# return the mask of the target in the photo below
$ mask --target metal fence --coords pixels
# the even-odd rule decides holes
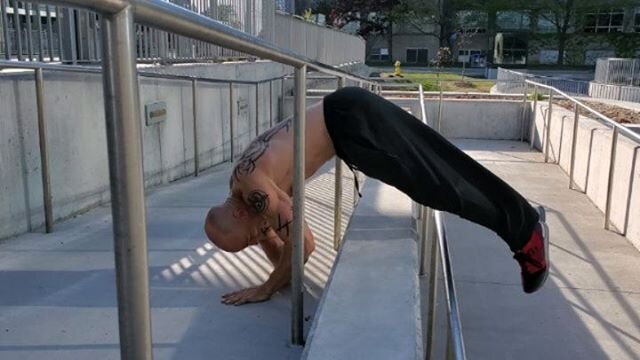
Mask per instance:
[[[89,10],[44,5],[33,2],[10,0],[0,0],[0,57],[7,59],[38,61],[52,61],[68,63],[92,63],[101,61],[101,37],[100,15]],[[199,41],[144,25],[136,25],[136,55],[139,61],[173,63],[199,60],[204,61],[224,58],[247,57],[244,53]],[[253,0],[169,0],[172,2],[195,13],[214,19],[243,32],[268,39],[272,39],[275,20],[275,5],[273,1]]]
[[[607,59],[598,59],[596,65],[595,78],[595,82],[603,84],[629,86],[640,86],[640,59],[605,58]]]
[[[617,148],[619,143],[619,135],[633,142],[636,147],[640,146],[640,135],[575,99],[561,90],[551,86],[527,79],[523,91],[523,105],[521,122],[522,138],[525,131],[525,116],[529,90],[533,89],[536,94],[541,89],[548,91],[548,98],[540,100],[548,103],[546,114],[543,113],[544,119],[542,140],[541,141],[545,162],[550,162],[550,133],[554,99],[564,99],[571,103],[574,111],[573,128],[570,136],[562,132],[560,142],[562,142],[564,136],[571,137],[571,154],[569,168],[569,189],[575,189],[574,173],[576,158],[576,152],[577,134],[579,126],[581,110],[588,113],[591,118],[608,127],[612,131],[610,150],[610,158],[608,168],[608,180],[606,190],[606,199],[604,219],[604,228],[610,231],[611,219],[611,208]],[[538,110],[538,96],[533,96],[533,111],[530,132],[531,149],[534,147],[534,138],[536,114]],[[559,157],[555,159],[559,165]],[[590,155],[587,160],[591,161]]]
[[[550,77],[514,71],[502,68],[498,68],[496,84],[497,91],[503,93],[517,94],[522,93],[525,85],[525,80],[534,81],[549,86],[553,87],[566,93],[574,95],[587,96],[589,95],[589,81],[584,81],[574,80],[555,77]]]

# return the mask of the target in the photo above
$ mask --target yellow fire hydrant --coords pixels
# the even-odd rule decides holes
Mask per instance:
[[[397,60],[394,64],[394,69],[395,67],[394,74],[396,76],[400,76],[401,74],[401,70],[400,68],[401,64],[399,60]]]

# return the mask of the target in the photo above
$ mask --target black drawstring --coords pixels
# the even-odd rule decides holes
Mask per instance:
[[[354,178],[356,190],[360,198],[362,198],[362,195],[360,191],[360,186],[358,178],[356,171],[357,171],[357,167],[354,166],[348,163],[346,163],[349,168],[352,172],[354,176]]]

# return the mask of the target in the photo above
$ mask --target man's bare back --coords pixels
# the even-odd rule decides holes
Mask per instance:
[[[232,191],[236,182],[241,182],[245,176],[257,173],[261,176],[267,176],[280,189],[291,196],[293,179],[293,122],[290,118],[276,125],[253,140],[242,154],[235,166],[231,180]],[[306,117],[305,170],[305,178],[312,176],[320,167],[335,155],[335,151],[326,127],[323,114],[322,101],[307,109]]]

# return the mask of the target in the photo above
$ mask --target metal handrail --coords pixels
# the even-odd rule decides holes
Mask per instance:
[[[454,279],[448,245],[445,223],[441,212],[418,204],[418,220],[419,228],[417,232],[418,236],[419,266],[419,275],[425,275],[425,259],[428,245],[430,245],[431,251],[429,279],[429,308],[427,322],[429,326],[426,342],[426,359],[432,359],[436,329],[436,317],[438,260],[438,253],[443,270],[442,278],[444,283],[445,295],[447,303],[448,333],[447,340],[447,353],[457,360],[466,360],[466,355]],[[424,124],[429,126],[425,105],[422,85],[419,84],[421,120]]]
[[[453,273],[445,226],[442,213],[439,211],[434,211],[436,230],[437,228],[439,250],[443,271],[443,280],[445,288],[445,296],[447,303],[449,330],[449,336],[450,340],[448,350],[453,351],[453,358],[459,360],[465,360],[466,358],[462,329]]]
[[[112,203],[121,355],[123,359],[152,359],[150,322],[146,222],[142,165],[142,149],[139,94],[135,52],[135,22],[181,35],[295,67],[294,167],[293,201],[294,213],[292,239],[292,313],[291,340],[294,345],[304,344],[303,329],[302,293],[304,216],[304,138],[306,83],[307,69],[316,70],[336,77],[354,80],[378,90],[376,83],[299,55],[270,43],[232,28],[224,24],[162,0],[47,0],[46,3],[89,9],[102,14],[101,20],[103,61],[102,72]]]
[[[292,66],[297,68],[302,66],[338,77],[370,82],[368,79],[358,76],[294,53],[269,42],[233,28],[218,21],[196,13],[172,3],[159,0],[47,0],[46,2],[88,9],[98,12],[110,14],[116,13],[128,6],[132,6],[136,23],[150,26],[198,40],[211,43],[231,49]]]
[[[45,62],[24,62],[0,60],[0,70],[5,69],[14,69],[35,70],[40,69],[49,71],[81,73],[98,74],[102,74],[103,70],[100,66],[81,66],[75,65],[53,64]],[[287,74],[255,81],[247,80],[223,79],[198,76],[159,73],[141,70],[137,71],[138,76],[171,80],[181,80],[188,81],[197,80],[201,82],[216,83],[229,83],[249,85],[255,85],[290,78]]]
[[[525,84],[526,83],[539,87],[547,89],[556,93],[566,98],[574,103],[579,106],[598,117],[599,118],[595,120],[601,120],[613,128],[616,128],[623,133],[638,142],[640,142],[640,135],[632,131],[626,127],[621,125],[610,118],[602,114],[583,103],[573,97],[558,89],[554,87],[529,80],[525,80]]]
[[[574,103],[574,119],[572,137],[571,156],[569,174],[569,188],[573,190],[578,125],[580,117],[579,114],[579,107],[596,116],[595,120],[605,124],[610,127],[613,131],[611,142],[611,147],[605,207],[604,218],[604,228],[610,231],[611,208],[613,189],[618,138],[620,133],[627,136],[630,140],[640,144],[640,135],[632,131],[628,128],[618,123],[556,88],[530,80],[525,79],[524,84],[523,103],[526,107],[526,99],[528,95],[528,85],[534,85],[534,94],[537,94],[538,87],[549,90],[549,107],[547,113],[548,120],[544,122],[545,126],[543,145],[543,150],[545,162],[549,162],[550,130],[550,123],[552,118],[553,100],[554,92]],[[534,147],[533,132],[536,118],[537,100],[537,95],[533,103],[534,112],[531,130],[531,147]]]

